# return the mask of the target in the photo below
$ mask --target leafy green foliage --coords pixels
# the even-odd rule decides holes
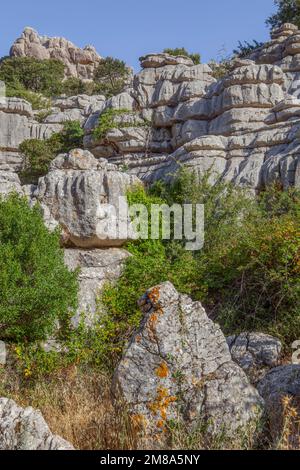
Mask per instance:
[[[250,54],[257,49],[258,49],[264,45],[265,44],[254,39],[252,43],[248,41],[239,41],[238,46],[237,48],[233,50],[234,55],[240,58],[244,58],[248,56]]]
[[[124,61],[110,57],[107,57],[99,63],[94,75],[95,89],[96,92],[104,95],[108,98],[112,96],[116,95],[122,92],[127,81],[129,76],[130,72]]]
[[[275,14],[271,16],[267,19],[266,24],[271,27],[271,29],[277,28],[286,23],[292,23],[300,27],[300,0],[273,0],[278,10]]]
[[[29,183],[36,183],[40,177],[47,173],[51,162],[59,153],[66,153],[75,148],[82,148],[84,132],[79,121],[67,121],[64,125],[63,129],[60,133],[56,133],[46,140],[30,139],[23,141],[19,148],[24,157],[23,171],[22,171],[21,176],[24,182]]]
[[[62,87],[62,83],[64,76],[64,64],[57,60],[52,59],[46,60],[39,60],[27,57],[3,58],[0,63],[0,80],[5,82],[9,96],[16,96],[23,92],[24,96],[27,92],[39,94],[48,97],[61,93]]]
[[[62,88],[62,94],[64,94],[68,96],[73,96],[83,94],[91,95],[95,93],[94,92],[95,84],[92,82],[84,82],[80,79],[75,77],[71,77],[63,81]]]
[[[108,133],[112,129],[117,128],[117,129],[129,127],[148,127],[149,123],[145,120],[139,122],[135,117],[135,113],[127,109],[116,109],[108,108],[100,115],[97,127],[93,130],[93,136],[95,140],[101,140],[105,139]],[[127,121],[121,119],[124,114],[132,118]]]
[[[77,273],[70,273],[64,264],[63,251],[59,245],[60,235],[58,231],[50,233],[45,226],[38,206],[31,208],[26,199],[14,194],[5,199],[0,201],[0,311],[1,339],[9,341],[29,341],[42,340],[54,332],[57,320],[65,321],[77,305]]]
[[[179,48],[173,48],[175,49],[170,48],[166,48],[163,52],[173,56],[182,56],[189,57],[194,63],[196,65],[200,64],[201,60],[201,57],[199,53],[190,53],[183,47]]]
[[[230,73],[231,70],[230,61],[231,60],[223,59],[219,62],[215,61],[216,60],[211,60],[208,65],[209,65],[212,70],[212,76],[218,80],[221,79]]]
[[[194,174],[182,171],[171,186],[158,181],[148,192],[139,187],[128,194],[129,203],[151,204],[196,203],[205,205],[205,245],[201,251],[192,253],[185,250],[182,241],[142,240],[129,243],[127,249],[133,254],[126,262],[122,276],[115,285],[107,285],[101,297],[101,312],[103,352],[103,362],[113,366],[117,361],[122,348],[141,318],[136,301],[149,287],[167,280],[171,281],[179,291],[190,295],[196,300],[200,300],[228,334],[245,330],[259,330],[278,335],[285,343],[298,338],[300,334],[300,230],[300,192],[293,190],[283,192],[276,186],[269,188],[256,199],[248,195],[241,189],[221,182],[211,185],[209,172],[199,182]]]

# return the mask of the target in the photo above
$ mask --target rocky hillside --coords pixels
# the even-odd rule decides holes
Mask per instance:
[[[126,197],[128,190],[157,182],[172,182],[182,167],[193,171],[198,180],[209,173],[209,184],[232,183],[255,196],[273,182],[285,190],[300,188],[300,31],[293,24],[285,24],[272,33],[271,40],[244,59],[236,58],[230,62],[227,74],[218,80],[208,64],[195,65],[191,58],[164,53],[148,54],[140,59],[141,71],[126,83],[123,92],[109,98],[101,95],[54,96],[46,109],[33,110],[32,105],[24,99],[9,97],[0,101],[0,194],[5,198],[13,192],[26,196],[31,208],[39,202],[45,224],[51,231],[60,228],[65,263],[70,271],[79,270],[78,308],[72,317],[72,327],[95,329],[99,296],[107,282],[114,283],[120,278],[124,265],[132,255],[126,249],[134,235],[129,218],[121,221],[128,229],[124,237],[116,237],[113,228],[114,216],[104,208],[106,203],[116,205],[120,195]],[[113,373],[112,396],[125,407],[134,423],[140,447],[167,447],[168,426],[177,420],[190,434],[204,423],[206,437],[212,439],[225,433],[230,441],[239,434],[250,435],[263,415],[269,418],[271,435],[278,441],[285,409],[282,403],[283,396],[300,397],[299,365],[285,365],[281,341],[273,336],[256,331],[237,333],[226,338],[213,315],[196,298],[181,294],[169,280],[154,287],[150,275],[148,289],[139,302],[140,312],[126,312],[126,316],[136,315],[129,329],[125,318],[120,319],[120,330],[125,329],[126,348]],[[0,449],[70,449],[74,446],[52,433],[40,413],[30,408],[22,408],[6,397],[0,400]],[[81,50],[65,39],[42,37],[27,27],[11,48],[10,57],[31,57],[39,60],[58,59],[65,65],[65,78],[73,77],[85,81],[92,80],[96,68],[102,59],[91,45]],[[34,183],[24,184],[23,171],[27,161],[20,144],[32,140],[44,142],[64,132],[64,124],[76,120],[82,133],[82,148],[70,148],[47,162],[47,169]],[[64,353],[71,345],[63,346],[50,336],[43,346],[45,352]],[[112,337],[113,326],[108,320],[106,339]],[[277,230],[284,240],[289,239],[289,232]],[[129,297],[134,287],[126,285]],[[252,246],[251,257],[259,256]],[[32,371],[26,362],[27,376]],[[269,309],[268,298],[263,308]],[[118,355],[123,352],[117,343]],[[266,246],[262,242],[258,253]],[[296,248],[291,258],[298,256]]]

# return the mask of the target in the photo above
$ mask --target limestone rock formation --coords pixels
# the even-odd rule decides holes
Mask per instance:
[[[233,360],[239,364],[242,368],[246,370],[252,367],[262,365],[260,366],[276,367],[279,362],[282,345],[279,339],[262,333],[241,333],[243,334],[228,337],[227,341]]]
[[[100,161],[95,159],[89,152],[76,149],[67,154],[60,155],[52,161],[49,173],[40,179],[33,197],[39,202],[44,210],[44,215],[47,225],[52,228],[60,223],[63,233],[63,241],[65,245],[82,248],[100,248],[122,246],[124,242],[134,237],[127,211],[126,192],[129,187],[138,182],[137,178],[128,175],[119,171],[105,160]]]
[[[87,46],[82,49],[76,46],[72,43],[64,38],[41,36],[32,28],[28,27],[24,29],[20,38],[17,39],[11,48],[9,55],[19,57],[32,57],[40,60],[49,59],[56,59],[62,61],[65,65],[65,71],[66,77],[75,77],[84,80],[89,80],[93,79],[94,71],[101,59],[93,46]]]
[[[71,271],[80,268],[79,277],[79,294],[78,292],[79,304],[77,314],[73,319],[73,323],[76,327],[83,312],[85,315],[85,323],[91,325],[94,319],[97,308],[97,299],[105,283],[115,281],[121,274],[123,263],[130,254],[125,250],[116,248],[112,248],[103,250],[97,249],[90,250],[68,249],[65,250],[65,263]]]
[[[73,446],[62,438],[51,433],[49,428],[40,412],[30,407],[24,409],[19,406],[12,400],[5,398],[0,398],[0,450],[74,450]]]
[[[169,281],[149,290],[139,302],[144,315],[139,329],[132,339],[115,373],[114,380],[114,392],[116,396],[121,396],[129,406],[135,420],[144,426],[146,442],[150,435],[155,440],[163,439],[166,422],[171,419],[183,420],[190,428],[194,429],[201,424],[207,423],[209,433],[220,433],[225,430],[230,435],[254,421],[259,414],[263,402],[257,392],[249,383],[245,374],[239,366],[232,361],[226,341],[219,327],[208,318],[201,304],[193,301],[186,296],[178,293]]]
[[[230,73],[217,82],[213,77],[213,72],[207,64],[194,65],[189,58],[173,57],[166,54],[150,54],[141,59],[142,71],[134,77],[133,84],[126,93],[108,101],[87,120],[85,127],[86,132],[85,145],[96,157],[104,156],[119,166],[126,166],[129,172],[151,182],[160,178],[170,179],[183,164],[200,176],[210,168],[213,180],[219,178],[256,190],[277,179],[284,187],[300,185],[299,141],[300,129],[299,93],[300,61],[299,32],[295,26],[286,25],[272,35],[273,39],[247,59],[233,59]],[[128,115],[123,115],[124,129],[120,124],[109,132],[106,139],[96,143],[91,137],[91,133],[102,113],[108,108],[128,110]],[[147,127],[142,125],[143,120],[151,124]]]
[[[17,174],[9,171],[1,171],[0,169],[0,197],[2,197],[14,192],[18,193],[19,194],[23,194],[22,188],[21,185],[19,178]]]

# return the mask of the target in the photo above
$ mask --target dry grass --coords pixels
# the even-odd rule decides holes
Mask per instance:
[[[114,404],[110,392],[110,382],[107,376],[93,371],[78,371],[75,366],[50,379],[39,379],[32,383],[20,379],[16,374],[12,374],[2,371],[0,382],[0,395],[14,399],[20,406],[31,406],[41,411],[52,432],[61,436],[73,444],[76,449],[89,450],[100,450],[104,449],[119,450],[129,450],[137,448],[137,438],[126,409],[122,404]]]
[[[282,399],[282,428],[278,442],[277,447],[278,450],[300,450],[300,402],[294,398],[289,396],[287,396]]]
[[[131,450],[138,449],[138,432],[132,422],[124,404],[113,402],[110,391],[111,378],[104,374],[90,369],[82,370],[73,366],[58,373],[54,377],[27,380],[20,376],[13,367],[0,368],[0,396],[11,398],[22,406],[33,406],[41,411],[52,432],[61,436],[73,444],[76,449],[89,450]],[[267,449],[292,450],[300,449],[300,403],[296,403],[291,397],[284,397],[282,405],[281,419],[276,418],[273,422],[272,438],[268,434],[267,427],[259,430],[259,436],[252,428],[233,439],[227,439],[223,433],[209,440],[205,427],[200,427],[192,432],[181,423],[174,423],[169,430],[169,445],[165,447],[171,450],[191,450],[210,449],[247,450],[256,448]]]

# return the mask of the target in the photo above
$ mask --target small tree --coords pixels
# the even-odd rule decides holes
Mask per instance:
[[[38,60],[34,58],[26,57],[16,57],[6,58],[8,57],[1,59],[0,66],[0,80],[4,81],[8,89],[22,89],[33,92],[42,94],[45,96],[50,97],[60,93],[62,88],[62,84],[64,77],[64,65],[61,61],[52,59],[48,60]]]
[[[53,333],[58,320],[65,320],[77,306],[77,273],[71,273],[64,264],[63,250],[59,247],[60,235],[58,231],[51,233],[45,226],[38,206],[31,208],[26,199],[14,194],[4,200],[0,200],[0,338],[9,341],[30,341],[43,340]]]
[[[271,16],[266,20],[266,24],[272,28],[270,29],[279,28],[282,24],[287,23],[292,23],[300,27],[300,0],[274,0],[275,5],[276,5],[278,10],[275,14]]]
[[[96,91],[103,94],[108,97],[116,95],[122,92],[129,76],[130,71],[125,62],[111,57],[108,57],[102,60],[95,71],[94,80],[96,83]]]
[[[238,46],[237,48],[233,50],[233,54],[238,57],[243,58],[247,57],[250,54],[257,49],[263,46],[265,44],[256,40],[255,40],[254,39],[252,43],[248,41],[239,41]]]
[[[84,132],[79,121],[67,121],[64,125],[63,130],[58,133],[54,133],[51,137],[44,141],[37,139],[29,139],[22,142],[19,147],[20,152],[23,154],[24,158],[23,170],[21,176],[25,183],[30,183],[35,184],[41,176],[43,176],[48,172],[51,161],[60,153],[66,153],[75,148],[82,148]]]
[[[185,56],[191,58],[195,65],[196,65],[200,64],[201,60],[200,54],[198,53],[190,53],[183,47],[179,48],[174,48],[176,49],[168,48],[164,49],[164,51],[163,52],[173,56]]]

